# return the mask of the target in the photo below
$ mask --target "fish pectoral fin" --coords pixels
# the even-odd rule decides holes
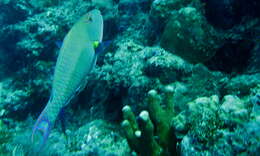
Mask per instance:
[[[87,82],[87,78],[85,78],[82,82],[80,86],[75,90],[75,95],[77,95],[82,91],[83,91],[86,86],[88,81]]]
[[[84,80],[80,85],[73,93],[67,101],[66,100],[65,106],[69,104],[74,97],[78,95],[82,90],[83,92],[83,90],[85,87],[87,83],[87,78],[85,79]]]
[[[100,54],[106,51],[109,46],[111,45],[112,41],[108,40],[110,41],[106,41],[99,43],[101,42],[95,43],[96,42],[93,43],[95,51],[95,54]]]

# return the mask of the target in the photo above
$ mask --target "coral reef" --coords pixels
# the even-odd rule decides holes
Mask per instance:
[[[218,155],[224,152],[228,155],[244,155],[253,155],[258,150],[260,146],[259,141],[259,136],[256,132],[259,128],[259,123],[251,112],[250,114],[250,107],[248,103],[244,102],[236,96],[230,95],[225,95],[222,103],[217,96],[199,98],[189,104],[189,109],[187,114],[189,114],[186,118],[188,122],[190,129],[186,136],[184,136],[181,142],[182,155],[187,155],[192,153],[199,154],[203,154]],[[202,148],[203,145],[203,151],[197,152],[198,149]],[[249,146],[251,148],[245,148]]]
[[[256,155],[260,148],[260,106],[259,67],[260,63],[259,36],[260,29],[259,12],[259,2],[251,0],[135,0],[38,0],[0,0],[0,11],[0,112],[0,155],[37,155],[37,146],[28,141],[30,137],[32,125],[49,98],[53,72],[61,40],[73,24],[81,15],[94,8],[100,9],[104,19],[104,41],[109,41],[110,45],[99,55],[96,67],[88,77],[88,83],[85,89],[65,109],[65,115],[58,120],[41,155],[96,155],[100,156],[143,155],[224,155]],[[65,128],[59,125],[64,120]],[[123,128],[118,125],[121,121]]]
[[[1,141],[0,150],[0,155],[4,155],[8,152],[7,148],[8,144],[10,141],[11,137],[12,138],[11,134],[12,135],[11,131],[9,131],[5,124],[4,124],[2,120],[0,120],[0,143]]]
[[[127,141],[120,134],[117,127],[103,120],[94,120],[88,123],[87,123],[79,128],[74,126],[67,128],[65,133],[59,132],[59,130],[54,130],[49,139],[49,143],[42,149],[39,148],[38,144],[33,144],[27,139],[31,137],[31,129],[25,129],[30,122],[26,123],[16,123],[16,125],[10,125],[11,131],[9,130],[1,124],[0,138],[2,143],[0,147],[1,152],[7,153],[7,155],[15,154],[18,155],[37,155],[41,156],[52,155],[63,155],[67,156],[72,155],[85,155],[89,156],[96,155],[102,155],[106,156],[113,155],[121,155],[122,153],[127,156],[130,155],[130,150],[127,144]],[[38,150],[42,150],[40,154]]]
[[[256,85],[260,83],[259,81],[260,79],[260,74],[258,73],[250,75],[241,75],[234,77],[230,79],[229,83],[227,83],[224,87],[227,93],[227,94],[231,94],[240,96],[247,95],[249,94],[251,89],[255,87]]]

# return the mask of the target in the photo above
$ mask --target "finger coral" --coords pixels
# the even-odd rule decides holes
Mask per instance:
[[[124,106],[122,110],[123,112],[124,120],[122,123],[127,140],[131,148],[136,152],[142,156],[148,155],[155,156],[164,156],[177,155],[176,147],[177,139],[174,133],[174,129],[171,125],[171,121],[175,114],[174,112],[173,97],[174,88],[170,86],[166,86],[164,89],[164,94],[165,100],[163,101],[165,104],[165,109],[161,104],[161,97],[156,90],[150,90],[148,93],[148,110],[143,110],[139,115],[137,119],[129,106]]]

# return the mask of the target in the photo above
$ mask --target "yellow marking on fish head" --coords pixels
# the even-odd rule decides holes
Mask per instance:
[[[94,41],[93,44],[94,49],[96,49],[99,45],[100,43],[98,41]]]

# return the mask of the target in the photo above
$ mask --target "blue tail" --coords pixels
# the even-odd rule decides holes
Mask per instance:
[[[50,133],[51,127],[52,127],[52,123],[49,121],[48,117],[45,112],[45,111],[44,109],[38,118],[33,128],[31,139],[32,143],[34,142],[34,139],[37,132],[40,132],[41,136],[40,148],[42,148],[45,144],[47,140]]]

